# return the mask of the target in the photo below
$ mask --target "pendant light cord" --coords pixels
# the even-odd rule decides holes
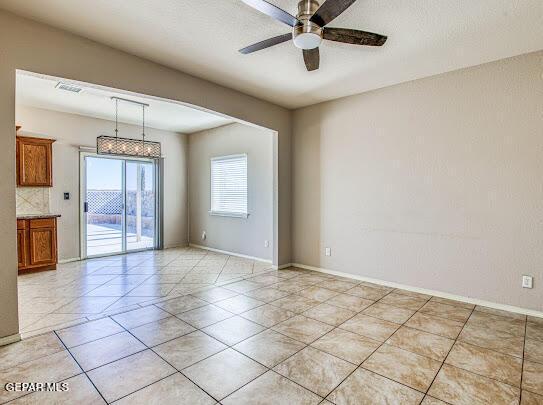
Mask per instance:
[[[116,104],[115,121],[115,137],[118,138],[118,99],[115,99]]]

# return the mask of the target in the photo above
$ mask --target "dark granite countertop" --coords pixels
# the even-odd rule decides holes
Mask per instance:
[[[57,214],[19,214],[21,215],[17,215],[17,219],[37,219],[56,218],[61,217],[61,215]]]

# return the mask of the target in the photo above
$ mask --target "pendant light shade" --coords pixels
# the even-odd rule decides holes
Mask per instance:
[[[145,109],[149,105],[133,101],[116,97],[112,97],[116,104],[115,117],[115,136],[102,135],[97,137],[97,154],[141,157],[156,158],[161,157],[161,143],[155,142],[145,140]],[[124,101],[142,106],[142,139],[122,138],[118,136],[118,105],[119,101]]]

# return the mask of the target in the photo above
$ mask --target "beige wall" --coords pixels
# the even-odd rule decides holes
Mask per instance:
[[[60,260],[78,258],[80,254],[79,207],[79,146],[95,148],[97,135],[111,134],[115,124],[111,121],[19,105],[16,105],[16,123],[24,127],[18,132],[22,135],[43,137],[57,139],[53,146],[53,186],[50,190],[50,212],[63,215],[58,221],[58,243]],[[162,142],[164,161],[164,246],[187,245],[187,211],[188,192],[187,187],[187,135],[147,128],[146,133],[150,140]],[[141,133],[141,128],[133,125],[119,124],[120,133]],[[63,192],[70,192],[71,200],[63,200]]]
[[[0,337],[12,335],[18,332],[17,307],[17,286],[15,199],[15,139],[13,135],[15,120],[15,70],[19,69],[56,76],[179,101],[202,107],[277,131],[278,135],[274,139],[274,148],[277,158],[274,162],[274,188],[279,202],[274,209],[274,239],[280,243],[275,243],[274,262],[282,264],[290,261],[290,176],[291,112],[275,105],[224,87],[157,64],[63,31],[0,10],[0,149],[2,153],[0,161],[0,240],[0,256],[2,260],[0,267]]]
[[[293,260],[298,263],[475,298],[543,311],[543,79],[543,51],[403,84],[298,110],[294,113],[293,169]],[[534,289],[521,289],[522,274],[535,275]],[[325,246],[332,247],[332,257],[323,256]]]
[[[233,124],[189,135],[189,191],[190,243],[191,243],[272,261],[273,215],[273,135],[271,131],[240,124]],[[248,161],[248,218],[238,218],[215,216],[210,215],[210,158],[214,157],[246,153]],[[206,240],[200,239],[203,231],[207,234]],[[264,240],[269,240],[269,247],[264,246]]]

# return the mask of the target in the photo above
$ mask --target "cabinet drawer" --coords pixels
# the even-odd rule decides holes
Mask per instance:
[[[17,230],[24,230],[28,227],[26,226],[27,222],[25,220],[21,219],[19,220],[18,218],[17,223]]]
[[[44,228],[54,228],[55,226],[55,218],[45,218],[41,219],[33,219],[29,221],[30,223],[30,227],[31,229]]]

